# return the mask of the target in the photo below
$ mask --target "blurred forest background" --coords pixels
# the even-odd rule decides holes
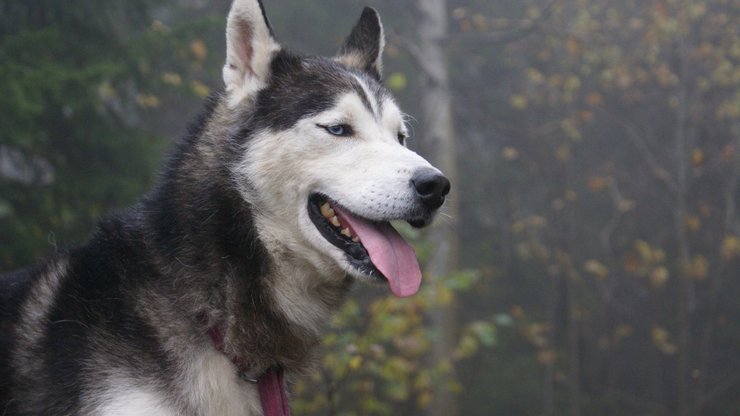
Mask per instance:
[[[329,0],[319,2],[264,0],[278,39],[287,47],[314,54],[332,55],[367,3],[381,11],[386,27],[385,81],[414,120],[411,146],[443,168],[453,179],[453,192],[438,225],[427,231],[403,230],[416,244],[427,272],[421,294],[409,300],[393,299],[381,288],[360,287],[332,323],[318,371],[293,385],[292,411],[301,415],[740,415],[740,56],[740,4],[735,0]],[[211,91],[220,88],[227,0],[2,0],[0,8],[0,271],[24,266],[58,246],[83,242],[99,216],[126,206],[153,185],[164,154]]]

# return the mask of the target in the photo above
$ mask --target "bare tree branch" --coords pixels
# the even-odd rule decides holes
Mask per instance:
[[[662,166],[656,157],[647,145],[643,136],[631,122],[615,115],[606,110],[602,109],[601,112],[614,122],[620,125],[627,134],[627,136],[636,148],[639,155],[650,168],[654,176],[659,180],[665,183],[670,192],[675,196],[680,195],[680,189],[678,184],[675,179],[671,176],[668,170]]]
[[[539,16],[535,19],[528,19],[522,20],[520,27],[510,30],[479,32],[461,32],[453,33],[448,36],[448,40],[453,39],[475,40],[496,43],[511,43],[522,39],[536,32],[552,15],[555,7],[562,0],[550,0],[546,5]]]

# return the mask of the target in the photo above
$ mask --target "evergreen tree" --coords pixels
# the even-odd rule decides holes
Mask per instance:
[[[153,165],[158,161],[163,140],[135,129],[137,80],[131,76],[136,60],[128,43],[148,22],[146,2],[137,0],[102,2],[95,0],[80,0],[72,4],[51,0],[9,0],[0,5],[0,92],[0,202],[0,269],[7,270],[29,263],[40,253],[49,252],[56,241],[67,243],[78,242],[89,232],[96,217],[112,209],[129,203],[151,183]]]

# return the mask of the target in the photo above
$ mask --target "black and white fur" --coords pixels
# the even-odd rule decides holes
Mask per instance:
[[[262,415],[255,385],[240,377],[231,357],[238,357],[254,378],[275,365],[283,368],[289,378],[307,372],[329,314],[337,308],[354,280],[377,281],[379,274],[352,262],[346,252],[323,236],[307,208],[315,195],[325,195],[355,214],[372,221],[406,220],[416,227],[428,224],[450,187],[442,175],[402,143],[407,133],[403,115],[380,81],[383,28],[375,10],[366,9],[336,58],[305,57],[288,51],[277,44],[258,0],[235,0],[227,21],[227,60],[223,70],[225,90],[209,98],[204,112],[172,153],[158,187],[129,210],[102,220],[86,245],[57,253],[38,265],[0,277],[0,415]],[[218,325],[224,336],[224,352],[217,351],[205,327]],[[337,125],[352,129],[340,135]]]

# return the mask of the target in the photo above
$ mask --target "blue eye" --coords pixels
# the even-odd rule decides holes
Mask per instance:
[[[327,132],[335,136],[345,137],[353,134],[352,128],[346,124],[335,124],[337,125],[323,126],[319,126],[324,128]]]
[[[328,132],[334,135],[340,136],[344,134],[345,133],[345,129],[343,125],[335,125],[331,126],[328,126],[327,129]]]

